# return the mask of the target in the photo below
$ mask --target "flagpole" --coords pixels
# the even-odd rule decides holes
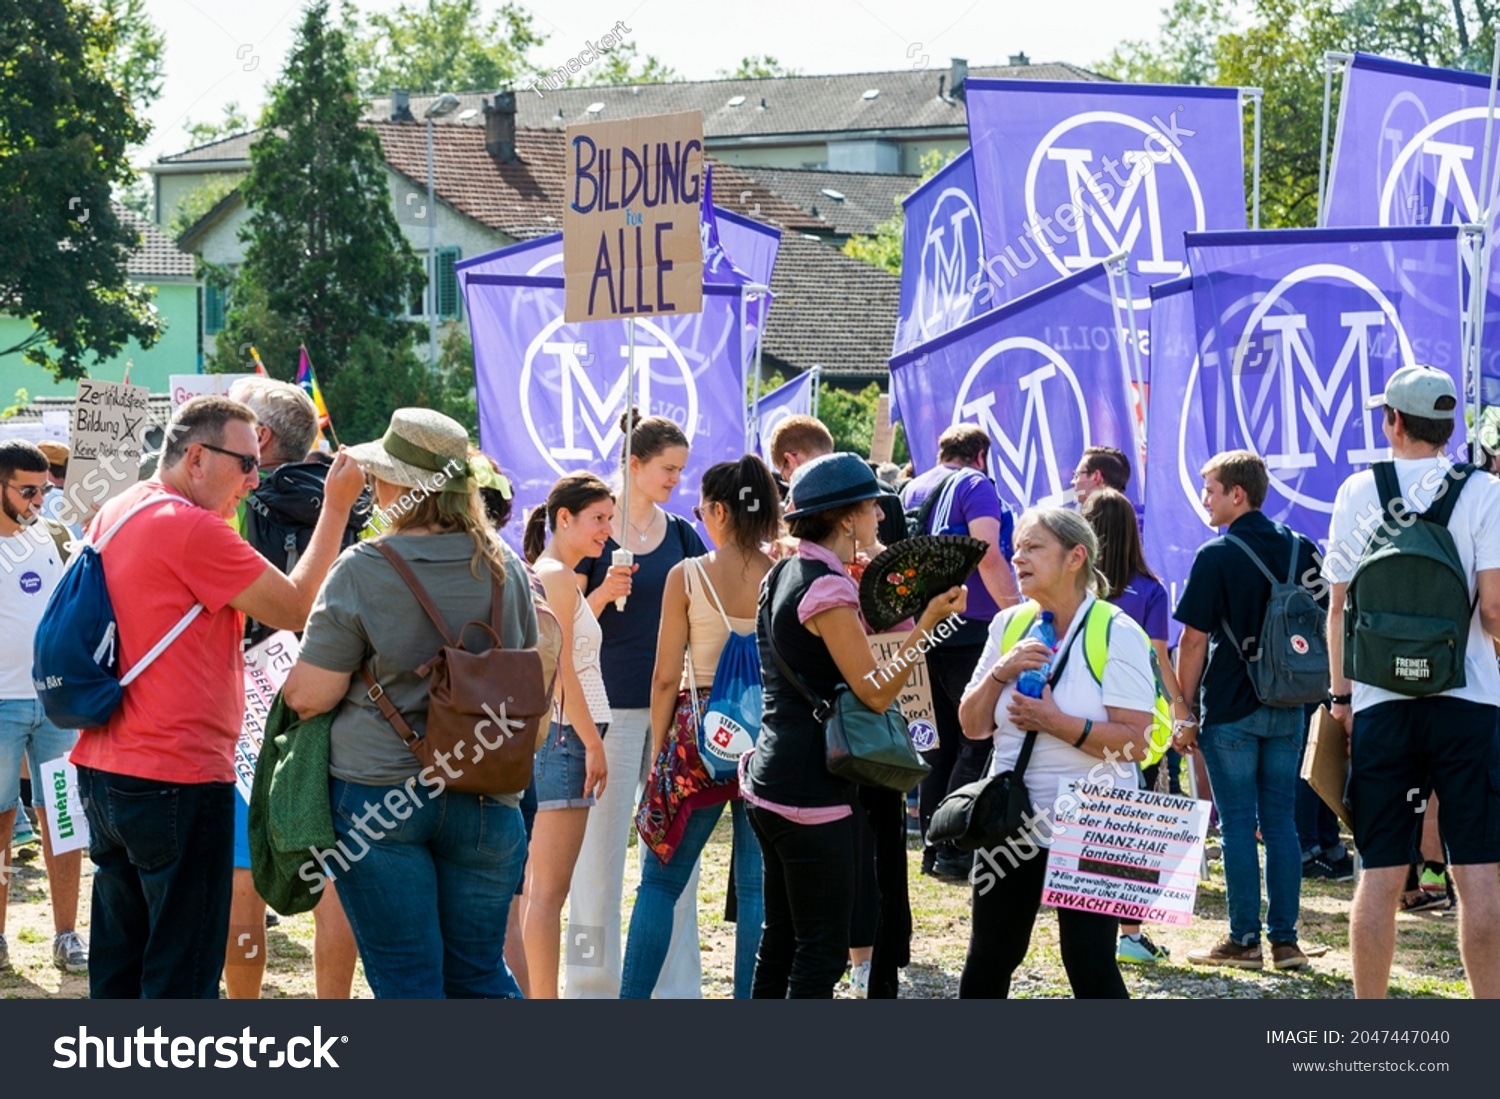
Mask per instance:
[[[626,317],[628,344],[627,381],[625,397],[626,410],[626,428],[623,441],[622,482],[621,497],[621,546],[612,553],[611,566],[633,566],[633,552],[628,547],[630,484],[630,455],[636,421],[635,396],[635,325],[633,317]],[[623,612],[628,598],[623,596],[614,601],[617,612]]]
[[[820,395],[822,366],[816,363],[811,369],[813,376],[812,384],[811,415],[815,420],[818,415],[818,407]]]
[[[1122,372],[1127,392],[1127,412],[1131,419],[1132,434],[1136,442],[1138,462],[1144,462],[1146,450],[1145,422],[1146,394],[1140,361],[1133,298],[1130,291],[1128,272],[1128,252],[1120,252],[1104,260],[1109,277],[1116,323]],[[1128,317],[1128,330],[1122,323],[1120,302],[1123,297]],[[1115,293],[1117,276],[1120,293]]]
[[[1331,116],[1331,100],[1332,78],[1335,71],[1342,71],[1353,55],[1336,51],[1326,51],[1324,55],[1324,90],[1320,147],[1318,202],[1316,225],[1321,227],[1326,225],[1326,182],[1328,174],[1328,146]]]
[[[1262,146],[1262,115],[1263,89],[1247,87],[1240,90],[1242,104],[1249,100],[1253,108],[1252,175],[1252,211],[1251,228],[1260,229],[1260,214],[1261,182],[1260,173]]]

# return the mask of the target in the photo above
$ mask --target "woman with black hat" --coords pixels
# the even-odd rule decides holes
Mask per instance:
[[[852,454],[831,454],[802,465],[793,477],[787,520],[791,534],[799,540],[796,554],[776,567],[763,590],[756,625],[764,675],[764,717],[756,748],[741,760],[741,790],[764,857],[765,923],[751,992],[755,998],[830,998],[846,966],[855,887],[855,849],[852,815],[853,785],[826,770],[823,725],[800,690],[781,673],[770,645],[819,697],[830,698],[845,684],[866,707],[881,713],[894,703],[912,671],[909,663],[878,670],[858,614],[858,588],[845,570],[860,546],[875,543],[881,488],[866,462]],[[966,608],[966,589],[957,586],[931,599],[903,649],[917,644],[923,633]]]

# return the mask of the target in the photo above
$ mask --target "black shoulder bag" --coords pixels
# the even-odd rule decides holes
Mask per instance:
[[[926,845],[951,843],[959,850],[968,851],[999,846],[1013,838],[1019,839],[1025,830],[1024,817],[1031,809],[1031,798],[1023,779],[1039,732],[1033,730],[1026,733],[1022,747],[1012,770],[967,784],[948,793],[935,808],[926,832]],[[1047,684],[1055,689],[1073,647],[1086,624],[1080,621],[1063,653],[1053,665]]]

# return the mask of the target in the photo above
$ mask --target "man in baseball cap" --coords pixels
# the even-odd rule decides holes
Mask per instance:
[[[1371,397],[1365,402],[1368,409],[1387,407],[1405,415],[1438,420],[1453,420],[1457,404],[1456,389],[1453,381],[1449,375],[1433,367],[1419,364],[1400,368],[1389,379],[1385,392]]]

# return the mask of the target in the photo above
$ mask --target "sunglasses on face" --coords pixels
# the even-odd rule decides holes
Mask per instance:
[[[238,460],[242,473],[247,475],[253,472],[259,467],[260,461],[257,456],[245,454],[204,443],[199,443],[206,449]]]
[[[3,483],[7,486],[15,489],[23,500],[31,500],[35,498],[44,491],[45,486],[37,486],[33,485],[21,486],[16,486],[11,482],[7,481]]]

